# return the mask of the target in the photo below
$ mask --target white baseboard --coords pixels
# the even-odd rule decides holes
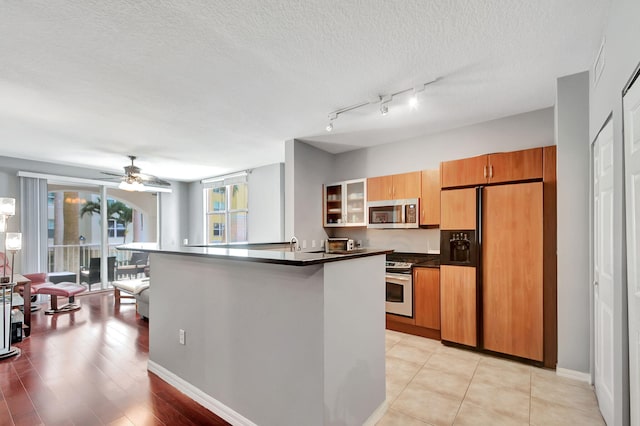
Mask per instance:
[[[228,422],[235,426],[257,426],[257,425],[227,406],[163,367],[149,359],[147,369],[157,375],[165,381],[189,397]]]
[[[382,419],[388,408],[388,404],[386,400],[369,416],[369,417],[363,424],[363,426],[375,426],[376,423]]]
[[[591,375],[588,373],[581,372],[573,370],[556,367],[556,373],[558,376],[572,379],[584,382],[591,384]]]

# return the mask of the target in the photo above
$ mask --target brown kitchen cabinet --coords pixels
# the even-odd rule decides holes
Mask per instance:
[[[470,267],[447,265],[441,265],[440,274],[441,339],[447,341],[475,347],[477,345],[476,268]]]
[[[415,198],[419,198],[421,189],[421,172],[411,172],[407,173],[367,178],[367,201],[372,201]]]
[[[420,225],[425,226],[438,226],[440,223],[440,191],[441,187],[440,180],[440,169],[435,169],[433,170],[425,170],[421,171],[421,185],[420,208]]]
[[[483,192],[483,206],[482,210],[483,236],[482,253],[483,335],[484,349],[538,361],[543,361],[543,226],[543,182],[532,182],[484,187]]]
[[[442,188],[447,188],[489,184],[494,183],[512,182],[537,179],[543,179],[543,147],[510,152],[489,154],[465,159],[441,162],[441,178]]]
[[[438,268],[432,268],[418,267],[413,270],[414,288],[414,311],[415,325],[436,330],[440,330],[440,272]]]
[[[461,189],[445,190],[441,191],[441,221],[440,228],[443,230],[472,230],[476,229],[476,188],[465,188]]]

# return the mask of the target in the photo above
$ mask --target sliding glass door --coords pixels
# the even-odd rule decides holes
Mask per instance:
[[[132,252],[116,250],[117,246],[125,243],[153,241],[157,241],[157,206],[155,194],[138,192],[132,193],[115,189],[107,189],[97,186],[75,186],[56,184],[48,184],[48,268],[50,280],[54,282],[71,281],[85,286],[90,291],[108,290],[114,280],[139,278],[149,271],[147,262],[136,259],[131,263]],[[106,204],[102,199],[106,195]]]

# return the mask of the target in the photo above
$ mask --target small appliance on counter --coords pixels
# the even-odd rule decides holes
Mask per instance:
[[[341,253],[355,250],[355,242],[353,239],[345,238],[330,238],[325,241],[325,253]]]

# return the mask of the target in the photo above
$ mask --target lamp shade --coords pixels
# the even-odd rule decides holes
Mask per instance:
[[[17,201],[13,198],[2,197],[1,199],[0,197],[0,215],[8,216],[12,216],[15,215],[15,201]]]
[[[11,251],[16,251],[21,250],[22,246],[22,234],[20,233],[6,233],[6,238],[5,242],[6,246],[6,250]]]

